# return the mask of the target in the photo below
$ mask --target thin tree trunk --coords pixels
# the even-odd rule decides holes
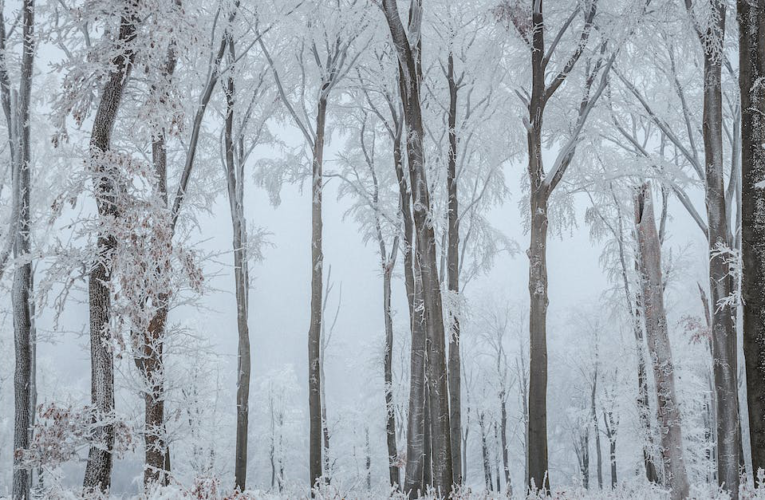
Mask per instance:
[[[322,477],[323,464],[322,459],[322,429],[321,378],[320,361],[322,320],[323,268],[322,234],[323,230],[322,213],[322,193],[323,181],[322,174],[327,103],[326,95],[319,99],[317,110],[316,135],[313,154],[312,191],[312,236],[311,241],[312,257],[311,280],[311,320],[308,338],[309,392],[310,433],[309,438],[309,466],[311,487],[317,486],[317,481]]]
[[[32,304],[33,272],[32,264],[28,259],[15,270],[12,294],[15,358],[14,383],[14,441],[13,498],[29,499],[31,491],[31,471],[22,465],[18,451],[28,450],[32,438],[33,389],[33,327]],[[14,256],[25,258],[31,254],[31,214],[30,195],[32,187],[31,178],[30,121],[29,113],[35,49],[34,19],[35,9],[34,0],[25,0],[23,4],[23,50],[18,99],[13,122],[14,132],[9,131],[10,136],[16,138],[14,197],[17,201],[18,213],[18,225],[14,234],[9,234],[8,238],[14,238]]]
[[[235,88],[233,76],[230,72],[225,91],[227,106],[225,125],[225,164],[228,194],[232,223],[234,263],[235,291],[237,311],[238,347],[236,444],[234,471],[236,488],[243,492],[246,488],[248,449],[249,395],[251,367],[250,342],[248,323],[248,264],[246,242],[246,224],[243,203],[243,178],[238,173],[241,169],[235,157],[234,137],[233,133],[235,106]],[[230,60],[232,64],[236,59],[233,37],[229,36],[228,43]],[[244,159],[239,158],[240,163]]]
[[[448,57],[447,72],[450,99],[448,117],[448,132],[449,144],[447,174],[448,208],[447,281],[448,290],[452,294],[451,302],[454,306],[459,295],[459,254],[460,232],[457,176],[456,172],[457,150],[457,135],[456,128],[458,88],[454,75],[454,56],[450,50]],[[449,400],[452,463],[454,484],[462,484],[461,451],[461,395],[460,326],[459,309],[450,311],[448,364]]]
[[[663,282],[661,264],[661,248],[654,218],[653,207],[649,184],[644,184],[637,192],[635,202],[635,221],[638,238],[640,273],[647,338],[656,382],[663,464],[673,500],[682,499],[688,497],[689,485],[683,455],[683,447],[681,418],[675,388],[674,368],[667,328],[667,323],[663,297]]]
[[[492,477],[490,465],[485,426],[485,416],[483,412],[479,412],[478,419],[481,436],[482,454],[484,473],[485,484],[488,491],[492,491],[493,487],[492,482]]]
[[[591,414],[594,426],[597,467],[598,488],[603,490],[602,452],[601,445],[599,424],[597,414],[596,399],[596,395],[598,379],[598,368],[596,364],[591,393]]]
[[[506,395],[504,391],[500,395],[500,414],[501,418],[500,433],[502,452],[502,457],[504,477],[508,494],[508,498],[512,496],[512,486],[510,472],[509,457],[509,453],[507,439],[507,404]]]
[[[765,294],[765,210],[765,150],[762,146],[765,142],[765,87],[762,82],[765,77],[765,0],[738,0],[739,52],[739,79],[742,115],[741,123],[742,141],[742,258],[743,262],[742,283],[744,346],[753,476],[757,477],[758,470],[765,469]]]
[[[112,453],[114,442],[114,426],[110,421],[114,408],[114,373],[110,331],[111,303],[109,284],[111,277],[111,254],[118,244],[114,236],[103,233],[97,237],[97,259],[89,273],[89,300],[91,363],[91,402],[94,412],[93,423],[95,427],[84,476],[83,487],[86,492],[95,490],[106,491],[110,488],[113,458]],[[118,39],[120,47],[128,47],[126,51],[118,54],[112,61],[112,69],[101,95],[101,100],[94,120],[90,144],[94,185],[96,190],[99,216],[106,219],[120,216],[114,204],[112,167],[102,158],[111,148],[111,136],[126,82],[131,73],[135,53],[130,47],[136,36],[136,12],[140,0],[132,0],[125,3],[125,9],[120,20]],[[108,419],[103,424],[100,419]]]
[[[385,326],[385,356],[384,361],[386,417],[386,439],[388,458],[389,480],[392,488],[398,489],[399,485],[398,452],[396,438],[396,421],[393,394],[392,360],[393,354],[393,321],[391,307],[391,284],[394,262],[385,262],[383,273],[383,299]],[[397,243],[392,250],[394,259],[397,251]]]

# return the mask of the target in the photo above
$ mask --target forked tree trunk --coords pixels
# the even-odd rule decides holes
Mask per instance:
[[[739,80],[742,115],[741,123],[742,141],[742,258],[743,262],[742,285],[744,345],[753,476],[757,477],[758,470],[765,469],[765,294],[765,199],[765,150],[762,146],[765,142],[765,65],[765,0],[738,0],[739,52]]]
[[[96,490],[105,491],[110,488],[113,459],[114,427],[111,422],[101,423],[102,418],[110,419],[114,410],[114,373],[110,331],[111,303],[109,284],[111,277],[111,254],[118,244],[114,236],[102,233],[97,237],[97,259],[89,273],[89,305],[91,361],[91,404],[94,412],[93,423],[95,427],[91,437],[93,443],[90,448],[83,483],[85,492]],[[111,148],[111,136],[121,102],[125,84],[131,73],[135,52],[130,48],[136,36],[137,10],[140,0],[131,0],[125,3],[125,9],[121,17],[117,45],[123,50],[112,61],[112,69],[103,89],[100,102],[94,120],[90,144],[93,182],[96,190],[99,216],[106,219],[120,216],[114,204],[113,166],[104,161],[104,155]]]
[[[437,266],[435,233],[431,223],[431,202],[426,172],[423,141],[424,137],[420,98],[420,84],[421,76],[420,55],[421,45],[420,38],[422,6],[420,0],[412,0],[410,8],[410,30],[417,38],[410,40],[400,18],[395,0],[384,0],[382,7],[398,57],[400,93],[407,130],[406,142],[412,193],[412,203],[416,245],[415,278],[421,279],[424,321],[426,327],[427,375],[431,416],[432,454],[434,487],[442,495],[449,495],[453,482],[447,376],[445,353],[445,334],[440,285]],[[418,385],[423,385],[418,367],[424,360],[417,351],[420,340],[412,338],[412,372],[410,406],[420,404],[416,398],[422,394]],[[414,455],[419,453],[418,445],[419,409],[409,414],[411,432],[408,438],[414,441],[413,452],[407,460],[417,460]],[[410,472],[408,463],[405,488],[415,495],[418,478]],[[417,465],[416,461],[412,465],[412,473]]]
[[[311,487],[317,486],[317,481],[322,477],[323,464],[322,459],[322,428],[321,375],[320,362],[323,296],[323,261],[322,238],[323,227],[322,216],[322,195],[323,181],[322,174],[327,104],[327,96],[322,96],[319,100],[317,108],[316,135],[314,146],[312,168],[312,225],[311,248],[312,253],[311,282],[311,316],[308,341],[309,381],[308,379],[310,428],[309,441],[309,468]]]
[[[674,500],[687,498],[689,490],[689,484],[684,461],[681,419],[675,388],[674,366],[668,334],[666,314],[664,306],[663,293],[664,286],[661,264],[661,248],[654,218],[653,206],[649,184],[645,184],[639,188],[635,198],[635,221],[638,241],[639,264],[648,348],[651,357],[656,386],[663,463],[668,485],[671,489],[671,498]]]

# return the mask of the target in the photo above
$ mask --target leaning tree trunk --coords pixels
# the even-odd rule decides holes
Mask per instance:
[[[674,370],[663,297],[663,283],[661,263],[661,247],[656,227],[649,184],[644,184],[637,192],[635,202],[635,219],[638,242],[639,264],[647,339],[656,383],[663,464],[672,500],[683,499],[688,496],[689,486],[683,455],[683,447],[681,417],[676,395]]]
[[[312,257],[311,280],[311,320],[308,338],[309,386],[309,409],[310,423],[309,446],[309,468],[311,487],[315,487],[322,476],[322,430],[321,375],[320,362],[323,295],[322,206],[322,193],[323,181],[322,174],[327,103],[326,95],[319,99],[317,110],[316,137],[314,145],[312,169],[312,237],[311,241]]]
[[[102,232],[98,235],[96,260],[89,274],[89,300],[91,363],[91,402],[94,412],[93,421],[94,427],[83,483],[86,492],[96,490],[106,491],[110,488],[113,459],[114,427],[112,423],[100,423],[99,419],[110,418],[114,408],[114,373],[110,331],[111,303],[109,284],[111,277],[111,253],[115,251],[117,244],[115,236]],[[99,216],[104,220],[121,217],[114,204],[113,165],[109,164],[107,155],[111,146],[111,136],[123,94],[125,84],[132,70],[135,54],[131,46],[136,36],[137,10],[140,0],[132,0],[126,3],[120,22],[118,44],[120,48],[127,47],[112,60],[110,75],[104,86],[99,106],[94,119],[90,147],[92,175],[96,193]]]
[[[233,77],[230,73],[225,91],[227,104],[227,112],[225,124],[225,163],[228,193],[232,223],[234,263],[235,291],[237,310],[238,344],[237,397],[236,445],[234,470],[235,476],[235,487],[242,492],[246,489],[248,446],[249,396],[251,367],[250,342],[248,323],[248,267],[246,241],[246,226],[243,203],[243,179],[235,157],[235,151],[233,131],[235,104],[235,90]],[[229,36],[229,50],[231,62],[236,60],[233,38]]]
[[[744,346],[753,476],[757,477],[758,470],[765,469],[765,296],[762,292],[765,288],[765,150],[762,146],[765,142],[765,73],[765,0],[738,0],[739,52],[739,79],[742,115],[742,254],[742,283]]]
[[[18,223],[15,234],[9,234],[8,238],[15,238],[14,255],[25,260],[15,271],[12,293],[15,359],[14,382],[14,447],[13,498],[30,499],[31,473],[21,462],[21,457],[18,452],[29,449],[32,432],[32,402],[34,354],[32,340],[32,307],[33,267],[28,258],[31,251],[31,231],[30,193],[32,188],[31,177],[30,124],[29,112],[35,48],[34,19],[35,8],[34,0],[25,0],[23,4],[23,31],[24,39],[19,94],[13,122],[15,130],[8,133],[15,138],[14,171],[15,182],[13,195],[18,206]]]
[[[450,50],[448,58],[447,76],[450,100],[448,116],[448,132],[449,144],[447,174],[448,208],[447,281],[448,290],[451,295],[450,325],[449,334],[448,369],[450,425],[453,474],[455,484],[462,484],[461,449],[461,399],[460,324],[460,311],[457,299],[459,295],[459,250],[460,234],[458,192],[458,186],[456,169],[457,151],[457,142],[456,123],[458,87],[454,77],[454,56]]]

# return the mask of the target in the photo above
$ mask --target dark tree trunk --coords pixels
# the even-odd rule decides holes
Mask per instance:
[[[709,272],[709,282],[712,305],[711,323],[713,370],[716,399],[716,429],[718,482],[734,499],[738,499],[739,472],[737,354],[737,341],[734,323],[735,312],[729,302],[723,302],[732,295],[734,285],[733,276],[729,273],[727,249],[732,248],[732,236],[726,211],[726,198],[723,162],[723,106],[721,82],[722,74],[722,59],[719,54],[722,50],[725,32],[725,4],[719,0],[707,0],[715,23],[703,31],[697,26],[697,32],[704,54],[704,98],[703,135],[705,151],[706,203],[708,226]],[[686,5],[691,15],[692,0],[686,0]]]
[[[399,485],[398,451],[396,440],[396,420],[393,396],[392,360],[393,356],[393,321],[391,307],[391,284],[394,262],[386,262],[383,272],[383,290],[385,329],[385,357],[384,361],[385,381],[386,427],[386,440],[388,455],[389,480],[391,487],[397,489]],[[391,252],[398,252],[396,244]]]
[[[448,57],[447,77],[450,96],[448,118],[448,129],[449,145],[447,170],[448,216],[447,283],[449,292],[453,295],[452,302],[456,299],[459,293],[459,255],[460,231],[457,175],[456,171],[457,151],[457,137],[456,128],[458,87],[454,75],[454,57],[450,50]],[[448,366],[450,424],[453,477],[455,484],[462,484],[461,449],[461,397],[460,324],[459,311],[451,311],[449,337]]]
[[[753,476],[761,469],[765,469],[765,296],[762,292],[765,288],[765,190],[762,186],[765,181],[765,150],[762,146],[765,142],[765,87],[762,82],[765,77],[765,0],[738,0],[739,52],[739,79],[742,115],[742,236],[743,281],[742,285],[744,346]]]
[[[237,312],[238,346],[236,443],[234,471],[235,477],[235,487],[241,491],[246,489],[248,450],[249,397],[251,366],[250,341],[248,323],[248,267],[246,237],[246,224],[243,203],[243,183],[241,159],[235,157],[235,143],[233,130],[235,107],[235,89],[233,77],[230,72],[225,90],[227,106],[225,125],[225,165],[229,203],[232,222],[235,288]],[[233,38],[229,35],[228,44],[231,63],[236,60]]]
[[[500,395],[500,415],[501,419],[500,430],[500,442],[501,446],[504,477],[505,480],[508,497],[512,497],[512,485],[510,473],[509,457],[509,453],[507,439],[507,402],[504,390]]]
[[[311,279],[311,320],[308,338],[309,381],[308,379],[309,395],[310,431],[309,440],[309,465],[311,487],[317,486],[317,482],[322,476],[322,419],[320,359],[321,343],[323,279],[323,261],[322,238],[323,227],[322,216],[322,202],[323,180],[322,176],[327,100],[323,95],[319,101],[317,109],[316,136],[313,153],[312,182],[312,235],[311,244],[312,256]]]
[[[103,424],[98,421],[103,418],[110,418],[114,408],[114,373],[110,331],[111,299],[108,285],[111,279],[111,255],[118,243],[110,234],[99,234],[97,241],[97,259],[89,273],[89,304],[91,359],[91,404],[95,413],[93,422],[96,426],[91,438],[94,442],[89,451],[83,484],[85,492],[95,490],[106,491],[110,488],[113,458],[114,428],[112,423]],[[130,75],[135,54],[131,47],[136,35],[136,12],[139,0],[127,1],[121,18],[118,39],[120,47],[128,47],[112,60],[112,70],[102,92],[101,99],[93,124],[90,146],[91,150],[93,182],[97,193],[97,205],[100,218],[120,217],[114,204],[113,167],[103,160],[103,155],[111,148],[111,136],[126,82]]]

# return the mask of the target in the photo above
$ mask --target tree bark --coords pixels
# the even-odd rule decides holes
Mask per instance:
[[[398,465],[398,450],[396,440],[396,421],[393,397],[393,380],[392,369],[393,347],[393,322],[391,306],[391,284],[394,262],[385,262],[383,272],[383,301],[385,325],[385,357],[384,362],[386,417],[386,440],[388,455],[389,481],[392,488],[398,489],[400,481]],[[398,251],[397,244],[394,244],[393,255]]]
[[[485,415],[483,412],[479,412],[478,418],[481,437],[482,454],[484,474],[486,488],[489,492],[493,490],[492,479],[487,442],[485,424]]]
[[[9,131],[9,136],[15,138],[16,153],[12,156],[15,181],[13,194],[18,208],[18,223],[15,233],[7,236],[14,239],[14,255],[25,260],[15,271],[12,292],[15,364],[14,375],[14,440],[13,498],[29,499],[31,491],[31,471],[21,463],[21,454],[29,448],[32,436],[33,406],[34,355],[33,334],[33,268],[29,259],[31,251],[31,209],[30,202],[32,185],[31,179],[30,115],[31,90],[35,50],[34,18],[35,10],[34,0],[25,0],[23,4],[23,51],[18,100],[13,121],[14,131]]]
[[[236,158],[234,134],[233,130],[236,99],[233,75],[229,73],[225,90],[227,109],[225,124],[225,164],[230,212],[232,221],[235,289],[237,312],[238,346],[236,443],[234,471],[235,487],[242,492],[246,489],[248,449],[249,396],[251,367],[250,342],[248,323],[248,270],[246,224],[243,203],[243,158]],[[228,43],[231,64],[236,60],[233,37],[229,34]]]
[[[110,488],[113,458],[112,453],[114,442],[114,427],[111,422],[103,423],[98,421],[104,418],[111,419],[114,408],[114,374],[110,327],[111,311],[111,300],[109,286],[111,278],[111,253],[115,250],[117,242],[114,236],[102,232],[97,238],[97,259],[89,273],[89,300],[91,363],[91,402],[94,412],[93,423],[95,428],[91,439],[95,442],[90,448],[83,483],[84,492],[97,490],[106,491]],[[101,99],[94,120],[90,144],[94,184],[97,194],[97,204],[100,217],[106,219],[120,216],[114,204],[113,167],[104,161],[103,156],[111,148],[111,136],[121,102],[126,82],[130,75],[135,54],[131,46],[136,36],[137,10],[140,0],[131,0],[126,3],[120,22],[118,45],[125,48],[112,61],[112,70],[102,92]]]
[[[597,413],[596,400],[598,377],[598,367],[596,365],[591,393],[591,412],[594,428],[595,437],[596,459],[597,460],[596,467],[598,483],[598,488],[603,490],[602,453],[600,435],[600,430]]]
[[[433,475],[435,490],[441,495],[448,495],[453,485],[453,474],[447,377],[445,353],[445,334],[440,285],[437,266],[436,245],[434,230],[430,222],[431,204],[426,172],[423,141],[424,137],[420,98],[421,69],[420,62],[421,43],[420,38],[422,7],[420,0],[412,0],[410,11],[410,34],[415,36],[411,41],[402,23],[395,0],[384,0],[382,6],[398,56],[400,75],[400,91],[407,131],[406,140],[413,200],[412,204],[416,246],[415,265],[422,283],[424,322],[426,326],[427,377],[431,413],[430,425],[432,437]],[[419,355],[413,338],[412,353],[412,396],[419,396],[417,385],[421,384],[418,371]],[[406,487],[412,495],[417,493],[408,486],[416,486],[414,477],[407,477]],[[410,412],[410,419],[417,419],[419,411]],[[418,435],[410,434],[408,438],[418,440]],[[411,397],[410,405],[419,403]],[[416,431],[417,423],[410,425]],[[417,454],[416,446],[412,451]]]
[[[308,338],[309,386],[309,407],[310,423],[309,446],[309,466],[311,487],[317,486],[317,481],[322,477],[323,464],[322,459],[322,419],[320,355],[321,345],[323,278],[323,261],[322,238],[323,227],[322,216],[322,195],[323,181],[322,174],[327,103],[327,97],[322,95],[317,105],[316,138],[314,145],[312,168],[312,228],[311,245],[312,257],[311,280],[311,320]]]
[[[684,461],[681,419],[675,388],[674,368],[667,327],[663,296],[664,285],[661,266],[661,248],[654,218],[653,206],[649,184],[645,184],[639,188],[635,198],[635,221],[638,240],[639,264],[647,339],[656,383],[662,452],[664,469],[673,500],[686,498],[690,489]]]
[[[501,418],[500,433],[502,452],[503,471],[508,497],[512,497],[512,485],[510,473],[509,454],[507,439],[507,403],[506,394],[503,390],[500,396],[500,414]]]
[[[449,145],[447,171],[448,211],[447,284],[451,297],[451,302],[454,306],[459,295],[459,262],[460,224],[459,217],[458,184],[456,169],[457,155],[457,135],[456,128],[458,87],[454,75],[454,56],[450,50],[447,65],[447,77],[449,89],[448,133]],[[462,484],[461,449],[461,392],[460,327],[459,308],[456,310],[450,311],[450,322],[448,360],[449,401],[452,463],[454,484]]]
[[[704,99],[703,134],[705,154],[706,200],[708,227],[709,273],[709,284],[712,303],[711,320],[713,371],[716,400],[716,428],[718,484],[726,490],[734,500],[738,498],[739,475],[737,354],[737,338],[734,323],[735,311],[729,300],[734,288],[733,278],[728,269],[729,251],[733,243],[726,208],[723,157],[723,107],[721,81],[722,75],[722,54],[725,31],[726,6],[720,0],[708,0],[712,16],[711,25],[703,30],[697,25],[696,31],[704,53]],[[686,0],[686,6],[692,18],[692,0]]]
[[[765,87],[762,82],[765,77],[765,0],[738,0],[739,52],[739,79],[742,115],[742,162],[742,285],[744,345],[753,476],[757,477],[758,470],[765,469],[765,297],[762,292],[765,287],[765,189],[762,184],[765,180],[765,124]]]

